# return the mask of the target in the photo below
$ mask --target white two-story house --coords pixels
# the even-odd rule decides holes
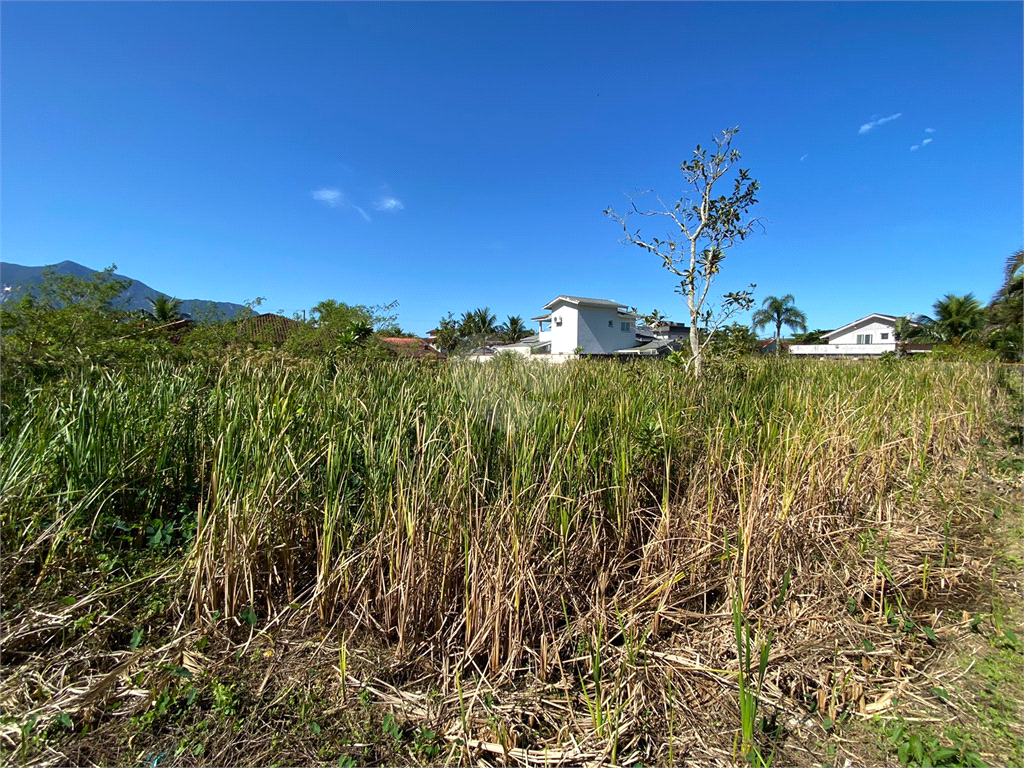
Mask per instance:
[[[534,354],[566,355],[579,354],[610,354],[637,346],[636,327],[636,315],[630,311],[626,305],[603,299],[561,295],[544,306],[545,314],[531,318],[540,324]]]
[[[899,317],[878,313],[873,313],[823,335],[827,343],[806,345],[794,344],[788,347],[789,353],[793,355],[824,357],[840,356],[861,358],[866,357],[876,357],[896,350],[895,325]],[[931,345],[913,345],[907,350],[911,352],[930,351]]]

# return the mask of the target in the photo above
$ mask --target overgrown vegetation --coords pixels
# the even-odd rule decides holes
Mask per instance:
[[[464,312],[460,319],[456,319],[453,313],[449,312],[446,317],[441,318],[435,331],[435,342],[439,348],[448,352],[468,352],[480,346],[498,343],[505,344],[517,343],[534,335],[520,316],[509,316],[505,323],[498,324],[496,316],[492,314],[488,306]]]
[[[108,272],[90,280],[63,278],[0,308],[3,387],[0,402],[0,642],[3,658],[1,745],[5,758],[26,764],[336,764],[453,762],[675,764],[706,756],[738,764],[807,763],[880,755],[907,765],[1019,762],[1021,626],[1019,548],[998,548],[990,522],[1020,532],[1020,459],[998,445],[1020,445],[1020,429],[1001,434],[1005,403],[1020,399],[1020,374],[985,361],[897,360],[872,364],[749,358],[754,335],[743,325],[718,330],[700,381],[675,361],[578,361],[560,368],[515,357],[486,365],[393,359],[379,339],[399,332],[392,306],[366,307],[324,301],[302,322],[266,316],[290,326],[196,321],[185,331],[169,305],[158,319],[119,312],[117,280]],[[959,690],[936,665],[960,663],[954,642],[976,642],[975,695]],[[945,730],[920,717],[924,701],[963,713]],[[493,328],[495,316],[480,309],[464,320]]]
[[[934,610],[983,579],[959,535],[978,514],[938,495],[969,481],[957,464],[996,428],[993,403],[1005,397],[1009,373],[998,367],[922,361],[887,366],[780,360],[709,360],[703,381],[660,362],[627,366],[587,360],[559,368],[520,360],[442,366],[354,357],[246,357],[69,366],[3,392],[2,429],[3,750],[18,762],[136,764],[174,758],[175,764],[276,763],[326,764],[475,762],[479,757],[516,763],[676,764],[707,755],[738,763],[808,763],[843,747],[838,735],[860,718],[892,712],[933,651],[968,626]]]

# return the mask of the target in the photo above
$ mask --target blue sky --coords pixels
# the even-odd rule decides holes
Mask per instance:
[[[684,191],[679,163],[723,128],[741,126],[735,145],[762,188],[758,210],[768,228],[731,251],[716,286],[719,293],[754,282],[757,297],[792,293],[813,327],[834,328],[869,312],[926,312],[942,293],[972,291],[986,300],[998,286],[1002,261],[1022,244],[1023,13],[1021,3],[282,4],[208,3],[29,4],[4,2],[0,29],[1,253],[4,261],[38,265],[69,259],[98,268],[108,265],[175,296],[240,302],[264,295],[263,310],[294,312],[326,298],[369,304],[398,300],[401,325],[423,334],[446,312],[488,306],[499,315],[531,316],[558,294],[590,295],[685,317],[670,275],[640,250],[621,244],[621,230],[601,212],[625,204],[624,190],[652,189],[673,200]]]

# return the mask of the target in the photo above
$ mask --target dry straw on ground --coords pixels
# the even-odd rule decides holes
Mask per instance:
[[[890,366],[757,361],[722,365],[699,384],[666,365],[581,364],[559,368],[510,362],[442,367],[404,363],[346,367],[230,364],[218,371],[153,366],[141,375],[105,374],[28,393],[21,411],[5,415],[3,446],[3,586],[20,604],[3,618],[4,711],[18,713],[0,727],[4,748],[38,764],[61,764],[70,754],[26,747],[25,722],[55,723],[63,713],[96,734],[152,710],[158,692],[211,683],[249,657],[263,661],[244,689],[252,764],[281,762],[258,728],[306,667],[324,670],[316,688],[322,720],[346,712],[357,695],[411,727],[434,734],[444,749],[409,757],[418,761],[561,765],[744,761],[754,753],[794,763],[815,763],[823,724],[884,713],[911,687],[933,648],[963,623],[940,607],[978,578],[985,565],[955,552],[956,531],[972,514],[945,497],[963,452],[990,431],[1001,372],[989,367],[918,362]],[[196,515],[188,549],[163,559],[164,615],[147,618],[154,639],[129,648],[132,623],[157,582],[134,583],[108,571],[95,585],[76,583],[76,572],[103,573],[102,544],[116,522],[170,520],[183,504]],[[741,680],[757,701],[756,743],[745,743],[736,701]],[[211,742],[201,756],[178,755],[179,764],[233,761],[239,753]],[[755,649],[767,648],[761,679],[739,659],[737,633]],[[140,756],[119,751],[106,758],[128,764]]]

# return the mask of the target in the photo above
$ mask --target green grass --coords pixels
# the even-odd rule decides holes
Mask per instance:
[[[83,372],[4,397],[0,453],[4,596],[24,606],[83,595],[83,588],[124,589],[163,567],[173,572],[159,588],[135,587],[128,626],[98,611],[84,637],[96,646],[132,652],[156,648],[180,629],[221,634],[240,646],[297,615],[306,631],[370,634],[402,660],[429,653],[448,680],[475,673],[495,681],[560,673],[571,682],[609,760],[625,756],[621,728],[636,727],[644,712],[668,711],[665,730],[677,728],[677,690],[644,669],[682,614],[737,615],[733,658],[719,677],[742,685],[729,713],[744,756],[766,764],[772,759],[759,698],[771,674],[772,624],[793,600],[831,596],[841,569],[867,563],[878,586],[863,595],[874,613],[909,610],[906,566],[875,534],[903,525],[899,499],[916,499],[929,472],[958,456],[991,429],[993,400],[1005,374],[994,366],[918,361],[903,366],[784,360],[713,363],[701,383],[669,365],[581,361],[563,367],[513,360],[487,364],[229,362]],[[190,684],[215,719],[241,718],[250,700],[233,681],[206,680],[165,684],[155,720],[175,713]],[[401,725],[401,752],[428,763],[442,754],[437,727]],[[929,562],[945,565],[942,518],[934,523],[937,545]],[[320,739],[330,723],[320,719],[294,726]],[[917,571],[910,583],[932,590],[939,577]],[[840,605],[859,615],[862,596],[843,593]],[[355,658],[342,641],[333,655],[343,669]],[[495,724],[503,740],[519,726]],[[20,749],[32,750],[30,728]],[[21,608],[8,621],[26,620]]]

